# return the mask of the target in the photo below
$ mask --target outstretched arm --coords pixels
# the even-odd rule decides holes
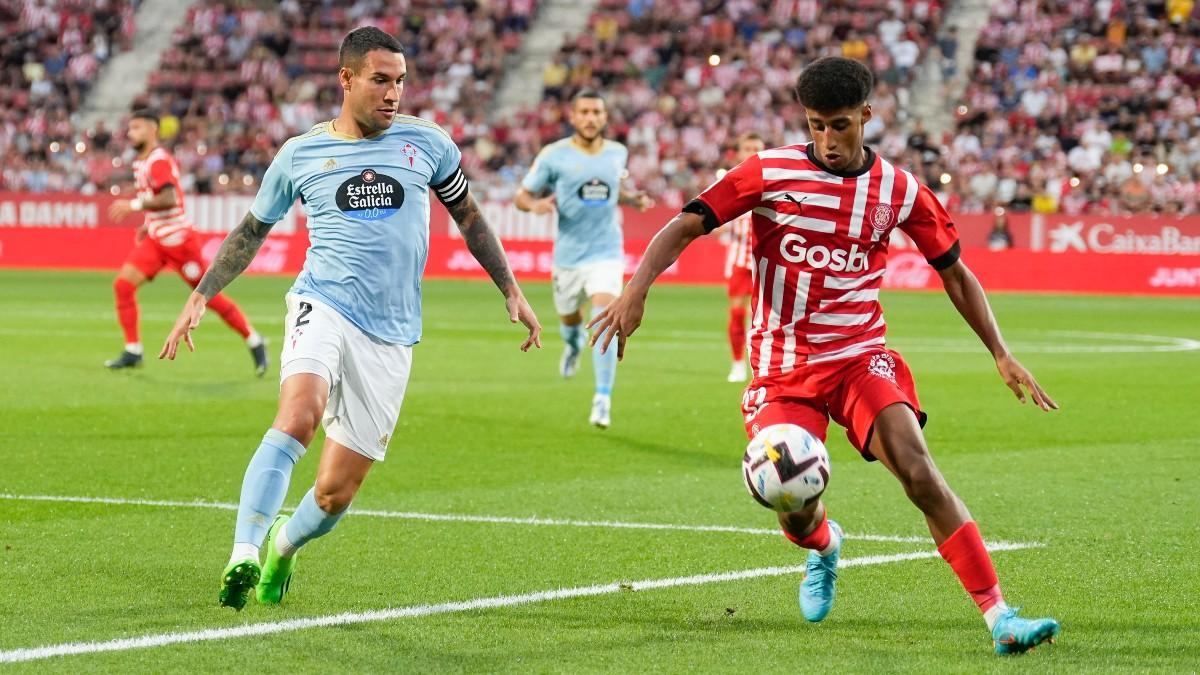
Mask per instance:
[[[159,354],[159,358],[175,359],[179,342],[184,341],[190,351],[196,349],[189,333],[199,325],[207,303],[246,269],[265,240],[274,223],[264,223],[248,212],[240,224],[226,237],[208,270],[190,296]]]
[[[677,215],[655,235],[635,273],[622,294],[588,324],[588,329],[594,329],[591,340],[592,346],[601,340],[603,352],[607,350],[615,336],[617,341],[618,359],[622,359],[626,341],[640,326],[649,289],[658,276],[673,264],[691,242],[705,233],[704,217],[695,213],[685,212]]]
[[[534,312],[523,294],[512,273],[499,238],[487,223],[474,198],[469,193],[465,198],[446,207],[454,219],[469,250],[505,296],[510,319],[514,323],[521,322],[529,329],[529,336],[520,347],[526,352],[532,345],[541,348],[540,335],[541,327]]]
[[[951,265],[939,271],[947,294],[958,311],[994,357],[1000,375],[1019,400],[1024,404],[1026,395],[1022,388],[1028,389],[1029,395],[1038,406],[1045,411],[1056,410],[1058,406],[1041,387],[1030,372],[1014,358],[1005,343],[982,286],[972,272],[960,259]]]
[[[155,211],[172,209],[178,206],[178,199],[176,191],[173,185],[167,185],[158,193],[146,198],[136,198],[132,200],[117,200],[110,204],[108,211],[109,218],[113,221],[121,221],[132,212],[139,211]]]

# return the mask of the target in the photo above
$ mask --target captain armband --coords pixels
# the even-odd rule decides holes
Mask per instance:
[[[469,187],[465,175],[460,168],[456,168],[454,172],[442,183],[431,186],[440,201],[447,207],[451,207],[465,200],[469,193]]]

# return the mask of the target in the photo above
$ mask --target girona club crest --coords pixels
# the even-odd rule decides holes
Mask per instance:
[[[879,353],[872,356],[868,366],[868,372],[875,376],[895,382],[895,362],[892,356],[887,353]]]
[[[871,224],[873,228],[879,231],[884,231],[895,222],[895,215],[891,205],[883,203],[876,205],[871,214]]]

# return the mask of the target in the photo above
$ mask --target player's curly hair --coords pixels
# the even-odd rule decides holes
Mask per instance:
[[[840,57],[823,57],[817,59],[804,68],[798,77],[795,88],[796,99],[806,108],[824,112],[860,106],[866,102],[874,86],[874,76],[864,64],[856,60]]]
[[[356,70],[361,64],[367,53],[377,49],[383,49],[394,53],[405,54],[403,46],[395,37],[376,27],[370,26],[364,26],[356,29],[348,33],[342,41],[339,52],[339,66]]]

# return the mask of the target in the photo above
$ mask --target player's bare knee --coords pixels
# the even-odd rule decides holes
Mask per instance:
[[[341,513],[349,507],[354,495],[354,490],[342,485],[322,485],[319,481],[314,491],[314,498],[318,506],[327,514],[334,515]]]
[[[321,417],[320,410],[313,406],[295,405],[281,406],[281,407],[272,426],[300,442],[303,446],[308,446],[314,436]]]
[[[948,500],[952,500],[953,496],[937,468],[929,461],[918,463],[902,472],[900,478],[907,495],[914,504],[924,512],[935,511],[944,505]]]

